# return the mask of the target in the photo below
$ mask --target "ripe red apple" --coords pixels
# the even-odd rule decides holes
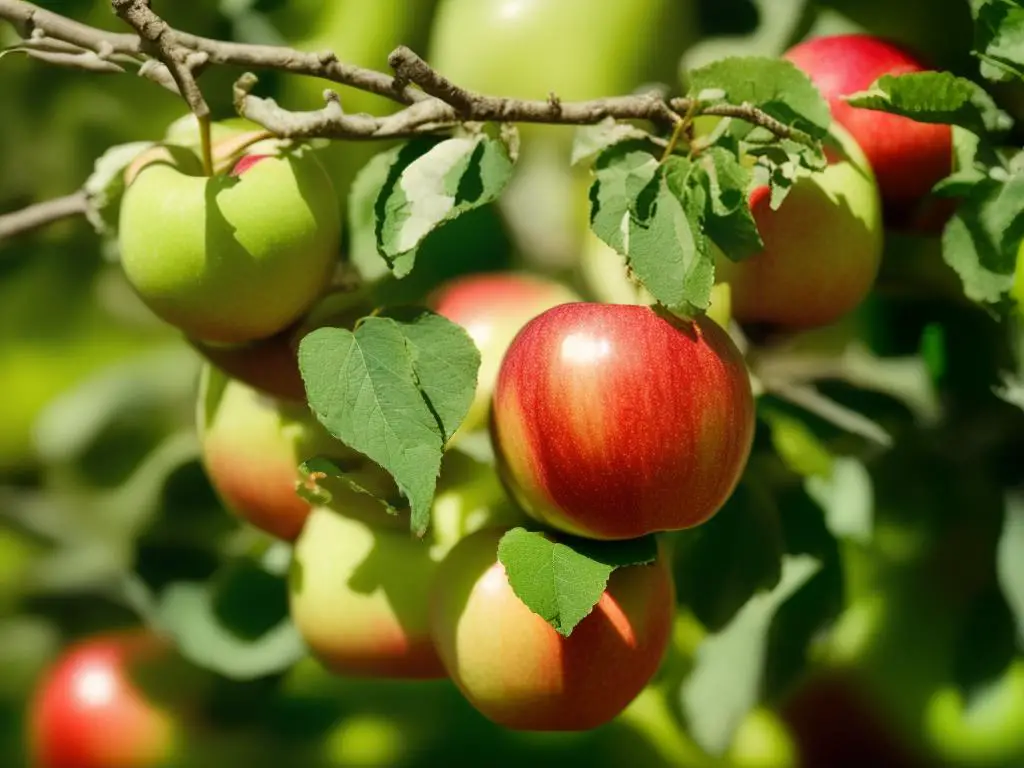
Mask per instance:
[[[453,441],[460,435],[486,426],[491,398],[502,358],[515,335],[529,320],[551,307],[581,300],[574,292],[560,283],[534,275],[511,273],[494,273],[464,276],[451,281],[440,287],[430,298],[429,305],[438,313],[465,328],[480,351],[481,361],[474,400]]]
[[[834,158],[825,170],[817,173],[802,172],[778,210],[771,210],[768,186],[755,187],[748,200],[764,244],[764,250],[738,263],[721,256],[717,260],[717,280],[730,284],[732,314],[740,323],[759,323],[792,330],[810,329],[832,323],[858,306],[870,291],[879,270],[883,249],[883,229],[878,191],[866,158],[848,133],[834,123],[831,129],[847,156]]]
[[[557,529],[597,539],[629,539],[657,531],[684,529],[704,522],[719,509],[732,492],[746,464],[753,437],[754,406],[749,379],[742,356],[725,331],[707,317],[687,322],[642,306],[579,303],[557,306],[529,322],[511,344],[500,370],[492,411],[492,436],[499,464],[514,496],[529,514]]]
[[[319,455],[334,459],[358,472],[360,481],[377,484],[383,482],[383,472],[330,435],[315,419],[305,404],[273,399],[207,365],[202,372],[197,407],[197,430],[201,439],[203,463],[212,485],[228,508],[255,526],[282,539],[293,540],[301,531],[311,507],[296,491],[301,477],[298,468],[301,462]],[[375,501],[372,511],[381,524],[394,523]]]
[[[441,678],[446,674],[434,649],[429,626],[429,592],[439,563],[461,538],[483,528],[519,523],[522,515],[508,500],[492,467],[477,463],[457,452],[446,454],[431,515],[431,528],[423,541],[412,536],[407,527],[389,529],[366,523],[379,504],[364,494],[339,491],[329,507],[315,507],[296,543],[290,583],[290,608],[292,619],[314,655],[329,669],[340,674],[405,679]]]
[[[869,88],[873,82],[884,75],[897,75],[925,71],[931,68],[911,53],[885,40],[867,34],[847,34],[814,38],[791,48],[784,56],[808,75],[829,102],[834,119],[849,131],[865,153],[875,173],[888,218],[899,224],[915,214],[935,183],[951,173],[953,160],[951,126],[922,123],[905,117],[854,107],[844,101],[844,97]]]
[[[163,651],[153,636],[131,634],[102,636],[84,641],[68,649],[42,679],[28,710],[29,741],[33,768],[159,768],[173,764],[175,745],[175,726],[169,714],[146,700],[131,678],[131,666],[152,660]]]
[[[590,614],[565,638],[515,596],[496,551],[504,529],[486,529],[461,540],[440,566],[431,594],[431,625],[436,646],[447,672],[473,706],[496,723],[520,730],[588,730],[614,719],[641,691],[659,668],[670,634],[674,609],[674,588],[665,555],[654,564],[617,569],[610,577],[607,588]]]

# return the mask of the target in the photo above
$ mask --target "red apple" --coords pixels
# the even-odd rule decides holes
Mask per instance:
[[[581,300],[570,289],[552,280],[526,274],[508,273],[494,273],[464,276],[446,283],[433,294],[429,302],[433,310],[465,328],[479,349],[481,357],[476,393],[469,411],[453,440],[462,434],[486,426],[488,410],[502,358],[517,332],[531,319],[551,307]]]
[[[169,715],[146,700],[131,678],[131,665],[151,660],[162,652],[160,644],[151,635],[104,635],[82,642],[66,651],[44,677],[29,708],[28,714],[30,747],[33,768],[158,768],[172,764],[176,729]]]
[[[597,539],[629,539],[657,531],[684,529],[705,522],[719,509],[732,492],[746,464],[753,437],[754,406],[749,379],[741,354],[724,330],[707,317],[685,322],[649,307],[576,303],[553,308],[528,323],[510,346],[500,370],[492,411],[492,437],[502,470],[512,493],[529,514],[557,529]]]
[[[670,635],[674,610],[674,588],[665,555],[654,564],[617,569],[610,577],[608,586],[591,613],[565,638],[515,596],[496,551],[504,529],[486,529],[461,540],[440,566],[431,594],[431,624],[435,644],[448,673],[474,707],[496,723],[520,730],[585,730],[597,727],[614,718],[642,691],[658,669]]]
[[[844,149],[845,157],[833,158],[827,168],[819,173],[801,172],[779,210],[771,210],[768,186],[755,187],[748,201],[764,243],[764,250],[738,263],[721,256],[717,259],[717,279],[730,285],[732,314],[740,323],[759,323],[795,331],[829,325],[857,307],[872,288],[881,262],[883,247],[883,228],[878,190],[866,158],[848,133],[834,123],[831,130]]]
[[[848,130],[863,149],[877,178],[887,215],[895,223],[902,223],[915,214],[935,183],[952,173],[953,159],[951,126],[922,123],[900,116],[854,107],[844,101],[844,97],[868,89],[879,77],[926,71],[931,68],[907,51],[885,40],[867,34],[847,34],[815,38],[802,43],[789,50],[784,56],[807,74],[829,102],[835,120]]]

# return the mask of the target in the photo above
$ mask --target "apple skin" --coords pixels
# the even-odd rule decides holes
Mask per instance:
[[[475,396],[465,419],[451,440],[452,444],[463,434],[486,427],[490,404],[501,361],[516,334],[530,319],[557,305],[580,301],[579,296],[562,284],[534,275],[514,273],[489,273],[457,278],[441,286],[427,301],[434,311],[465,328],[480,351],[481,359]]]
[[[749,457],[754,429],[754,403],[748,374],[738,348],[718,325],[704,316],[692,322],[665,317],[649,307],[576,303],[553,308],[528,323],[509,347],[500,371],[492,409],[492,437],[502,474],[515,498],[529,515],[560,530],[596,539],[629,539],[655,532],[692,527],[710,519],[732,493]]]
[[[203,463],[212,485],[227,507],[255,526],[284,540],[293,540],[300,532],[312,506],[296,490],[301,478],[298,467],[301,462],[319,455],[327,456],[348,467],[353,467],[363,481],[383,472],[374,470],[368,461],[331,436],[316,420],[305,404],[276,400],[206,365],[201,374],[197,410],[197,429],[201,442]],[[377,503],[375,516],[385,523],[388,516]]]
[[[462,540],[442,563],[431,591],[430,614],[436,648],[451,678],[474,707],[492,721],[512,729],[573,731],[593,729],[613,719],[642,691],[658,669],[670,638],[674,608],[674,587],[664,552],[654,564],[616,569],[594,610],[576,626],[570,636],[565,638],[515,596],[496,553],[504,529],[486,529]]]
[[[407,515],[405,528],[381,528],[365,521],[380,503],[364,494],[340,491],[329,506],[314,508],[295,546],[289,592],[292,619],[315,656],[331,671],[344,675],[404,679],[427,679],[447,676],[431,640],[429,616],[429,591],[440,562],[456,542],[475,531],[493,526],[514,524],[522,521],[522,514],[510,504],[493,469],[454,452],[446,455],[432,512],[432,526],[424,540],[417,539],[408,531]]]
[[[694,4],[688,0],[641,0],[595,3],[590,0],[469,0],[442,0],[436,10],[429,47],[431,65],[460,86],[497,96],[544,99],[552,92],[565,101],[629,94],[637,86],[655,81],[674,82],[678,58],[696,32]]]
[[[111,634],[88,639],[66,650],[40,682],[28,711],[29,737],[34,768],[160,768],[173,763],[177,729],[169,714],[147,701],[132,680],[130,669],[133,664],[149,661],[163,651],[155,637],[142,634]]]
[[[237,177],[230,174],[209,177],[189,175],[171,164],[159,162],[143,167],[128,188],[121,204],[119,241],[123,267],[130,283],[153,312],[191,337],[220,343],[242,343],[271,336],[297,320],[319,298],[335,267],[340,242],[340,219],[332,182],[312,152],[299,150],[257,161]]]
[[[897,75],[926,71],[930,68],[904,49],[884,40],[867,34],[846,34],[820,37],[801,43],[787,51],[784,56],[809,76],[829,103],[834,119],[846,129],[863,150],[875,174],[888,219],[897,224],[914,215],[935,184],[950,174],[953,168],[952,130],[948,125],[922,123],[901,116],[850,106],[843,97],[869,89],[873,82],[884,75]]]
[[[842,145],[848,158],[836,158],[820,173],[802,172],[779,209],[772,212],[768,186],[756,187],[750,194],[750,207],[766,248],[741,262],[734,262],[720,254],[717,260],[717,279],[731,285],[731,307],[734,318],[741,323],[758,323],[795,331],[829,325],[857,307],[870,291],[881,264],[884,235],[878,191],[870,168],[854,140],[835,124],[831,129]]]

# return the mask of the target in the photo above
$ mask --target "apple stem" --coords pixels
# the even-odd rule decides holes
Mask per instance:
[[[687,108],[685,115],[675,121],[673,131],[666,147],[659,161],[663,163],[673,154],[681,138],[691,124],[696,110],[697,104],[697,100],[692,100]]]

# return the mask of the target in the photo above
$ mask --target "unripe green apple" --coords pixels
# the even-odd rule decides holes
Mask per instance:
[[[696,35],[696,12],[691,0],[558,0],[441,0],[435,16],[429,48],[430,63],[458,85],[491,95],[545,100],[552,92],[564,101],[583,100],[625,94],[648,82],[673,83],[679,57]]]
[[[182,330],[188,336],[213,342],[241,343],[271,336],[297,320],[321,294],[333,271],[339,248],[340,220],[332,184],[316,157],[307,147],[254,159],[251,155],[243,156],[232,173],[212,177],[190,174],[185,166],[156,161],[143,168],[130,183],[121,204],[119,234],[121,256],[125,274],[144,302],[161,318]]]
[[[273,399],[207,365],[201,375],[197,409],[197,430],[201,439],[203,463],[211,483],[228,508],[255,526],[282,539],[292,540],[300,533],[311,505],[297,494],[300,481],[299,463],[319,455],[334,459],[345,468],[356,468],[361,479],[378,474],[366,460],[332,437],[316,420],[306,404]],[[375,517],[385,523],[387,515],[378,503],[373,510]]]
[[[756,187],[750,195],[750,206],[765,246],[761,252],[737,263],[719,254],[717,265],[718,281],[730,283],[732,314],[740,323],[756,323],[796,330],[828,325],[854,309],[866,297],[878,272],[883,248],[883,230],[879,193],[870,167],[861,149],[843,129],[833,123],[832,130],[847,156],[833,161],[821,172],[800,171],[796,182],[778,210],[771,210],[769,188]]]
[[[616,569],[594,610],[565,637],[516,597],[496,553],[503,529],[487,529],[466,538],[455,547],[441,565],[431,592],[431,623],[437,650],[450,676],[473,706],[499,725],[522,730],[586,730],[600,726],[618,715],[645,687],[659,667],[670,636],[674,606],[674,588],[664,553],[655,564]]]
[[[447,553],[461,538],[482,528],[519,522],[522,514],[509,504],[493,469],[453,452],[447,454],[432,512],[431,528],[423,541],[415,538],[407,528],[383,528],[365,523],[377,501],[363,494],[339,491],[329,507],[314,508],[295,546],[290,586],[291,617],[314,655],[329,669],[339,674],[414,679],[446,676],[430,637],[428,596],[438,565]]]
[[[153,660],[162,650],[157,640],[147,635],[110,635],[92,638],[69,648],[47,673],[41,682],[29,707],[28,724],[33,768],[159,768],[176,763],[176,726],[169,714],[148,700],[131,679],[133,665]]]
[[[434,311],[465,328],[480,352],[481,360],[474,399],[465,419],[453,437],[452,442],[468,432],[486,427],[492,394],[502,359],[513,338],[526,323],[542,312],[555,306],[581,300],[574,292],[560,283],[534,275],[513,273],[490,273],[457,278],[443,285],[431,296],[429,303]]]
[[[746,465],[754,432],[754,405],[749,377],[742,355],[725,331],[705,316],[689,322],[644,306],[575,303],[553,308],[528,323],[511,344],[501,366],[492,409],[491,434],[500,467],[514,497],[532,517],[563,531],[597,539],[626,539],[699,525],[714,515],[730,496]]]

